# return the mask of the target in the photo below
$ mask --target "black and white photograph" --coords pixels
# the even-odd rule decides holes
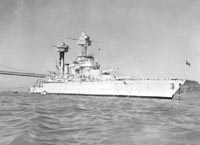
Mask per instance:
[[[200,140],[200,8],[200,0],[195,0],[0,0],[0,145],[200,145]]]

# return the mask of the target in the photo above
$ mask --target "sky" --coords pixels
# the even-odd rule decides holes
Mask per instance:
[[[200,81],[200,69],[199,65],[200,59],[200,0],[0,0],[0,70],[12,70],[7,65],[19,71],[41,73],[46,73],[55,69],[56,60],[58,60],[58,54],[53,46],[63,41],[71,48],[66,55],[66,62],[71,63],[80,52],[80,48],[75,41],[65,39],[68,37],[78,38],[83,31],[93,40],[98,41],[98,43],[94,43],[88,49],[89,53],[94,54],[96,60],[101,64],[101,68],[118,67],[121,74],[135,76],[141,78],[184,78]],[[25,89],[34,84],[36,78],[21,77],[0,75],[0,90]],[[185,64],[186,60],[192,63],[190,67]]]

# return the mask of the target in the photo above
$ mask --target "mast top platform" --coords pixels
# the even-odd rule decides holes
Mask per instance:
[[[68,52],[69,46],[67,45],[63,42],[61,42],[61,43],[55,46],[56,47],[59,49],[56,51],[61,52]]]
[[[81,35],[78,40],[78,45],[80,45],[86,47],[91,46],[91,41],[89,36],[88,36],[83,32],[82,31]]]

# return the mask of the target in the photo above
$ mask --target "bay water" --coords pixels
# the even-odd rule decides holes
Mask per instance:
[[[183,96],[179,99],[168,100],[156,99],[129,98],[111,97],[80,96],[76,95],[37,95],[25,93],[0,92],[0,145],[147,145],[185,145],[191,144],[194,145],[200,145],[200,92],[196,91]]]

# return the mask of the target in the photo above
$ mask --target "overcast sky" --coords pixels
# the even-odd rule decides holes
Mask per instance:
[[[161,78],[159,77],[169,78],[173,77],[180,78],[187,78],[200,81],[200,11],[200,0],[0,0],[0,70],[8,70],[3,64],[29,72],[46,73],[51,70],[55,70],[55,66],[58,55],[55,48],[51,46],[62,41],[66,42],[71,48],[67,56],[66,62],[71,62],[80,53],[80,48],[75,41],[64,39],[68,37],[78,38],[82,31],[89,35],[91,39],[100,42],[91,46],[88,53],[92,53],[100,63],[102,68],[107,68],[112,66],[117,67],[122,74],[140,77]],[[33,84],[36,78],[30,78],[11,76],[2,76],[0,78],[0,86],[2,89],[25,88]],[[190,67],[185,65],[186,59],[191,63]],[[100,52],[97,48],[101,48]]]

